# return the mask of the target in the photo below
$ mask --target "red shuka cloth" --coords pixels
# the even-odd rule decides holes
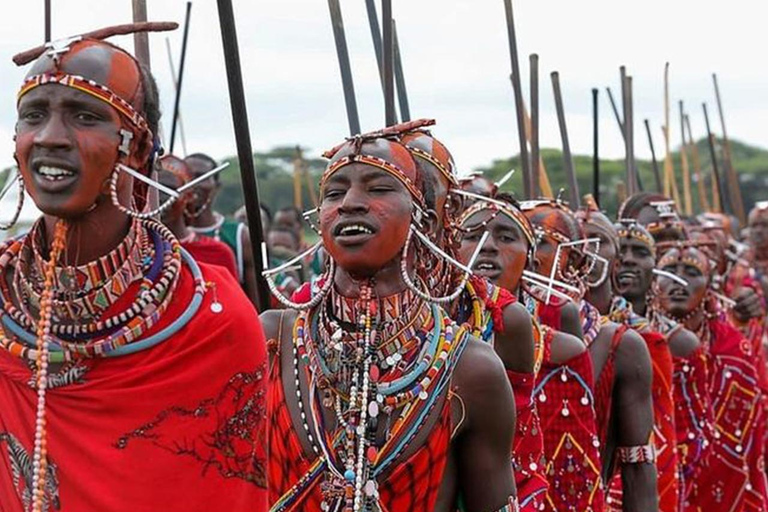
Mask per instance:
[[[679,473],[675,419],[675,409],[672,380],[673,374],[673,362],[666,337],[657,332],[646,329],[637,331],[644,339],[648,347],[652,362],[652,392],[654,417],[653,438],[657,455],[657,483],[660,512],[676,512],[680,510],[679,481]],[[622,496],[621,478],[615,477],[610,482],[609,499],[611,510],[621,510]]]
[[[764,447],[761,428],[764,420],[758,374],[754,364],[756,357],[750,344],[734,326],[719,319],[709,320],[711,336],[709,357],[707,361],[709,373],[709,387],[714,418],[714,431],[711,450],[705,468],[697,477],[698,495],[689,497],[692,506],[710,511],[745,512],[768,510],[768,499],[764,460]]]
[[[182,247],[186,249],[194,258],[197,262],[220,266],[226,269],[237,282],[238,280],[238,272],[234,253],[230,247],[222,242],[206,236],[195,236],[195,238],[187,242],[181,242]]]
[[[49,498],[57,497],[59,507],[50,510],[86,512],[138,512],[207,510],[258,512],[266,510],[266,465],[265,424],[266,347],[259,317],[235,281],[219,267],[201,265],[205,280],[216,283],[218,299],[225,309],[217,314],[210,310],[213,294],[208,290],[197,314],[178,333],[153,348],[117,358],[83,360],[67,373],[73,382],[47,391],[48,454],[55,471],[50,471]],[[0,351],[0,511],[5,512],[26,512],[30,507],[22,501],[29,483],[35,424],[36,392],[29,384],[32,373],[24,362],[4,351]],[[168,325],[185,310],[194,292],[194,279],[185,265],[173,301],[152,333]],[[22,471],[21,479],[14,483],[14,465]],[[122,301],[111,309],[121,310]]]
[[[450,447],[452,429],[450,399],[445,399],[440,415],[425,443],[406,459],[396,463],[391,473],[379,480],[378,490],[383,512],[428,511],[433,510],[442,481]],[[316,458],[309,459],[304,452],[290,416],[281,377],[279,351],[278,347],[269,374],[267,409],[269,419],[268,434],[270,453],[268,466],[269,504],[274,505],[307,475]],[[285,512],[321,512],[322,493],[320,488],[325,478],[320,474],[291,499],[286,501]]]

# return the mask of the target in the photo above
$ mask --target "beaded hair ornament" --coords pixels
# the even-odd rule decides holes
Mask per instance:
[[[620,239],[636,240],[646,245],[654,257],[656,256],[656,243],[652,236],[645,227],[638,223],[636,219],[620,218],[616,226],[617,232]]]

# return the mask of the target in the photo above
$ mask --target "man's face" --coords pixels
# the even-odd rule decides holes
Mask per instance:
[[[749,236],[750,244],[755,251],[760,255],[764,255],[768,253],[768,213],[755,217],[750,223],[749,228]]]
[[[302,230],[302,225],[298,220],[294,211],[282,210],[276,213],[273,220],[274,226],[292,231],[294,233],[298,236]]]
[[[297,241],[294,235],[290,232],[283,230],[271,230],[268,235],[267,240],[267,244],[271,254],[273,254],[278,257],[287,259],[297,254],[299,250]]]
[[[655,258],[649,246],[643,242],[634,238],[621,237],[620,241],[619,260],[616,279],[619,294],[630,300],[644,297],[649,291],[652,283]]]
[[[183,217],[186,206],[186,202],[188,198],[187,194],[182,194],[182,197],[175,201],[170,207],[163,211],[161,218],[162,222],[167,225],[174,223]],[[158,173],[158,182],[163,185],[172,189],[177,190],[182,184],[182,180],[177,176],[168,170],[162,169]],[[159,194],[159,204],[162,204],[170,198],[162,190]]]
[[[27,190],[39,209],[48,214],[64,218],[76,218],[88,212],[96,203],[105,198],[109,200],[109,179],[117,162],[121,123],[118,113],[106,103],[85,93],[66,86],[48,84],[37,87],[23,96],[18,106],[15,155]],[[122,175],[118,183],[118,191],[130,187],[129,180]],[[128,165],[138,164],[129,160]]]
[[[491,219],[494,212],[486,210],[478,212],[470,217],[464,225],[467,231],[462,238],[459,254],[459,259],[466,264],[471,259],[484,232],[489,231],[490,235],[483,246],[473,267],[474,272],[502,288],[512,291],[516,291],[527,262],[529,247],[528,242],[518,225],[507,216],[502,214],[497,214]],[[484,221],[487,225],[483,226]]]
[[[670,279],[660,279],[659,284],[661,305],[664,310],[676,318],[680,318],[691,312],[703,302],[709,283],[709,276],[704,274],[698,267],[682,262],[666,265],[662,270],[673,273],[686,280],[688,284],[684,286]]]
[[[609,280],[615,267],[616,261],[618,256],[616,239],[613,235],[606,232],[604,228],[599,228],[595,223],[589,222],[585,222],[583,226],[586,237],[599,239],[599,247],[596,253],[604,260],[596,260],[587,278],[590,283],[597,285],[599,280],[605,275]],[[590,243],[587,249],[591,251],[595,249],[595,244]]]
[[[207,205],[211,204],[219,188],[219,183],[215,177],[211,177],[195,185],[193,198],[189,204],[190,210],[197,210],[203,208]],[[189,157],[184,160],[189,168],[193,179],[197,178],[210,171],[215,167],[211,162],[205,159],[194,157]]]

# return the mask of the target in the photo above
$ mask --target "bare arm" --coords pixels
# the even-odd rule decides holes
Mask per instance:
[[[458,479],[460,491],[464,499],[466,512],[493,512],[505,506],[509,497],[516,494],[512,467],[510,459],[516,420],[514,398],[503,365],[490,346],[473,339],[465,352],[457,369],[454,381],[466,407],[466,419],[463,428],[455,442],[458,465]]]
[[[251,245],[249,230],[242,230],[242,241],[241,239],[243,258],[243,287],[244,291],[253,304],[258,308],[256,278],[256,270]]]
[[[494,349],[502,361],[506,369],[521,373],[532,373],[534,368],[534,346],[532,321],[527,309],[518,303],[508,305],[503,311],[504,331],[495,335]]]
[[[573,303],[566,303],[561,309],[561,331],[572,335],[581,339],[583,339],[582,325],[578,306]]]
[[[626,331],[616,353],[615,410],[617,414],[616,427],[616,441],[618,447],[640,446],[649,443],[653,424],[652,391],[652,365],[650,355],[644,340],[634,331]],[[654,464],[643,463],[639,464],[624,464],[620,467],[623,487],[623,512],[653,512],[658,510],[657,485],[656,469]]]
[[[673,356],[683,358],[688,358],[699,348],[700,342],[697,336],[691,331],[683,327],[681,327],[675,331],[669,339],[669,344],[670,350]]]

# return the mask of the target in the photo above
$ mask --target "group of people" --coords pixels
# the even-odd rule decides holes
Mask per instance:
[[[632,195],[611,220],[588,195],[579,208],[554,197],[520,201],[483,175],[459,177],[449,149],[430,132],[434,120],[418,120],[351,137],[325,153],[329,163],[319,183],[320,205],[309,222],[318,232],[317,244],[306,243],[302,213],[287,208],[270,217],[263,209],[270,266],[262,272],[275,296],[274,308],[257,314],[254,306],[257,274],[246,227],[214,211],[218,163],[205,155],[160,155],[158,90],[149,72],[125,51],[103,40],[119,31],[106,29],[99,38],[80,38],[26,56],[34,62],[18,94],[15,142],[19,184],[44,214],[28,233],[0,244],[0,512],[202,510],[301,512],[714,511],[768,511],[766,468],[768,397],[765,296],[768,292],[768,202],[753,208],[744,240],[733,217],[716,212],[683,219],[670,199],[652,192]]]

